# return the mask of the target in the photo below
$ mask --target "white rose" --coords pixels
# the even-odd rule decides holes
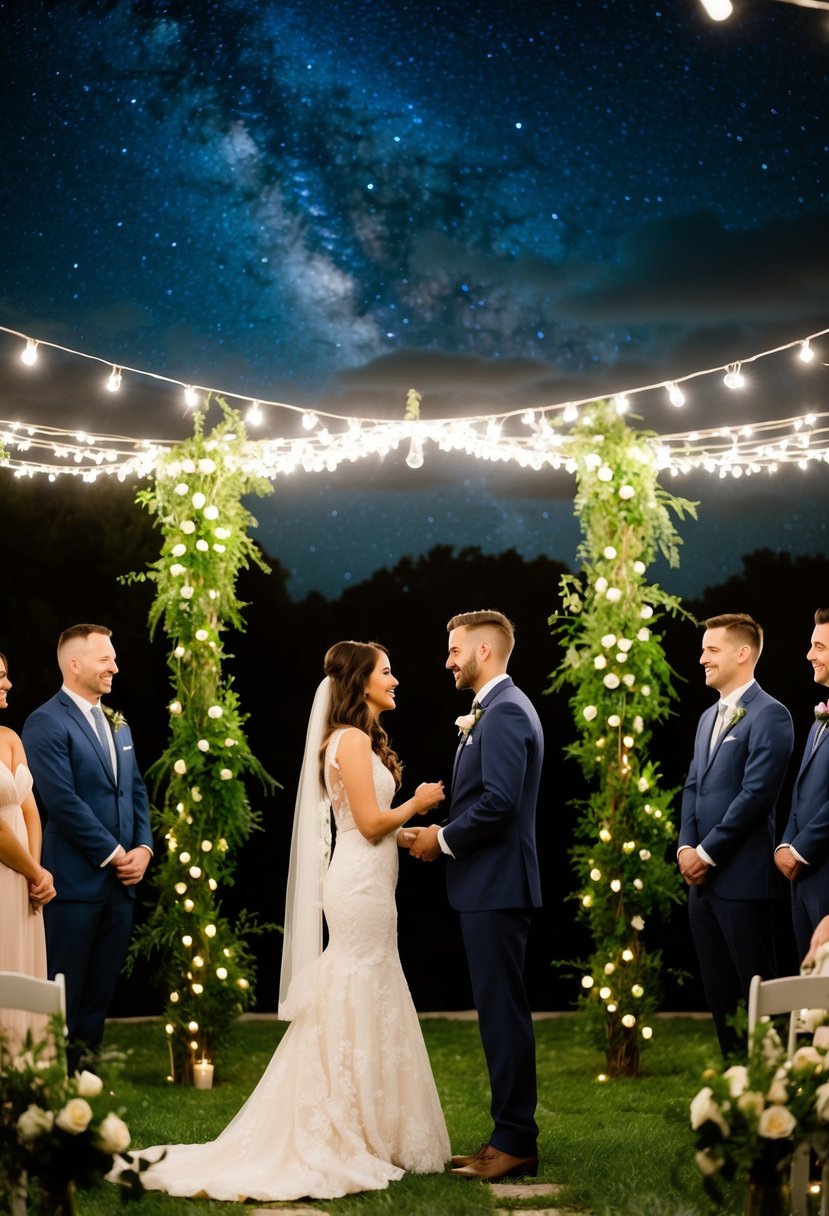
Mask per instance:
[[[609,587],[605,594],[607,600],[611,603],[616,603],[622,598],[622,591],[616,587]]]
[[[741,1093],[737,1099],[737,1107],[744,1114],[758,1119],[765,1106],[765,1098],[763,1094],[757,1091],[746,1090]]]
[[[823,1121],[829,1122],[829,1082],[827,1082],[817,1088],[815,1094],[815,1111],[818,1117]]]
[[[584,718],[588,721],[593,721],[597,715],[597,707],[593,705],[588,705],[582,710]]]
[[[695,1155],[695,1162],[700,1173],[706,1176],[710,1176],[718,1172],[722,1167],[722,1161],[711,1153],[711,1150],[698,1150]]]
[[[619,715],[613,714],[608,717],[608,726],[612,728],[618,728],[621,723],[621,719]]]
[[[726,1069],[723,1075],[728,1083],[730,1096],[733,1098],[739,1097],[746,1089],[748,1085],[748,1071],[746,1067],[742,1065],[735,1065]]]
[[[98,1129],[97,1138],[98,1143],[104,1152],[112,1154],[124,1152],[128,1148],[130,1141],[130,1135],[128,1127],[115,1113],[109,1113],[102,1121]]]
[[[214,543],[213,548],[216,553],[223,554],[226,550],[226,546],[220,543]]]
[[[188,458],[183,461],[181,465],[182,471],[186,473],[191,473],[195,472],[196,468],[195,462]]]
[[[209,751],[210,745],[208,740],[204,739],[200,739],[197,743],[197,747],[200,751],[205,752]]]
[[[186,544],[180,542],[172,547],[171,554],[176,558],[184,556],[186,554],[187,548]]]
[[[88,1098],[95,1097],[102,1092],[103,1083],[100,1077],[91,1072],[85,1070],[76,1074],[76,1084],[77,1092],[80,1097]]]
[[[640,691],[643,697],[649,697],[651,690],[649,685],[643,684]]]
[[[799,1012],[799,1022],[802,1027],[810,1032],[814,1032],[817,1028],[821,1026],[826,1015],[826,1011],[819,1009],[806,1009]]]
[[[594,668],[598,670],[604,669],[607,665],[607,658],[603,655],[600,654],[594,658]]]
[[[596,592],[600,594],[604,594],[608,587],[607,579],[601,576],[596,580],[595,587]]]
[[[758,1132],[761,1137],[771,1139],[782,1139],[790,1137],[793,1133],[797,1125],[795,1117],[787,1107],[780,1105],[772,1105],[763,1110],[760,1116],[758,1124]]]
[[[824,1055],[811,1045],[807,1045],[797,1049],[792,1057],[791,1061],[792,1069],[797,1070],[805,1070],[812,1072],[819,1070],[824,1065]]]
[[[208,542],[202,538],[199,538],[196,542],[196,549],[201,552],[208,552],[210,547]]]
[[[694,1098],[690,1105],[690,1113],[691,1129],[698,1130],[705,1122],[712,1122],[719,1127],[724,1137],[729,1137],[730,1129],[717,1102],[713,1099],[713,1093],[710,1087],[704,1087]]]
[[[220,719],[223,715],[223,710],[221,706],[213,705],[208,708],[208,717],[212,719]]]
[[[181,564],[176,562],[171,565],[170,570],[170,574],[174,577],[178,577],[186,572],[186,567]]]
[[[195,633],[195,638],[199,641],[203,642],[208,640],[209,634],[207,630],[203,629],[198,629]]]
[[[179,496],[183,496],[189,493],[189,487],[184,483],[178,483],[174,489],[174,493]]]
[[[637,780],[637,787],[640,792],[644,793],[650,788],[650,784],[647,778],[642,777]]]
[[[204,508],[206,501],[206,496],[200,491],[193,494],[191,501],[194,508],[199,509]]]
[[[177,759],[174,763],[173,767],[175,772],[180,775],[183,775],[187,770],[187,766],[185,760],[181,759]]]
[[[644,919],[641,916],[637,915],[631,918],[630,924],[633,929],[640,932],[644,929],[645,925]]]
[[[204,510],[204,517],[209,520],[214,520],[218,518],[219,514],[218,507],[213,504],[207,505]]]
[[[644,729],[644,721],[640,715],[635,715],[633,722],[633,726],[634,730],[638,733],[642,733]]]
[[[786,1069],[780,1068],[775,1074],[766,1096],[769,1102],[778,1105],[786,1103],[788,1099],[788,1090],[786,1082],[788,1074]]]
[[[187,519],[182,521],[180,525],[179,525],[182,532],[188,535],[196,531],[196,524],[191,520]]]
[[[633,564],[633,568],[634,572],[640,575],[644,574],[646,569],[645,563],[640,560],[636,560]]]
[[[819,1025],[814,1029],[813,1041],[813,1045],[824,1050],[829,1050],[829,1025]],[[825,1011],[818,1011],[822,1016]]]
[[[598,470],[597,475],[598,479],[604,482],[608,482],[612,480],[613,476],[613,471],[609,466],[605,465]]]
[[[634,488],[628,484],[623,484],[619,490],[619,497],[625,500],[629,500],[634,496],[635,492]]]
[[[626,673],[622,678],[623,683],[629,688],[633,688],[635,681],[635,675],[632,673]]]
[[[71,1134],[80,1134],[86,1130],[93,1116],[93,1111],[89,1104],[84,1098],[77,1097],[69,1100],[56,1117],[55,1122],[58,1127]]]
[[[603,636],[601,639],[602,646],[609,649],[615,645],[617,640],[615,634],[610,633]]]
[[[650,637],[650,631],[647,627],[642,627],[637,634],[637,639],[641,642],[647,642]]]
[[[16,1125],[19,1138],[24,1142],[36,1139],[39,1135],[51,1131],[54,1121],[53,1113],[34,1104],[30,1104],[25,1112],[20,1115]]]
[[[222,768],[219,773],[221,780],[229,780],[234,776],[231,770],[226,768]]]
[[[194,588],[189,584],[181,587],[180,592],[181,597],[187,600],[192,599],[194,594]]]
[[[619,687],[620,681],[619,676],[612,672],[611,672],[604,676],[603,681],[604,685],[609,689],[615,689]]]
[[[620,651],[625,652],[629,652],[633,645],[633,642],[627,638],[623,637],[618,640],[618,647]]]
[[[650,605],[644,605],[640,611],[640,618],[644,620],[650,619],[653,615],[654,611]]]
[[[616,548],[611,545],[609,545],[604,548],[603,553],[604,558],[608,560],[612,560],[616,558],[617,554]]]
[[[229,539],[230,535],[231,535],[230,530],[224,527],[218,527],[213,531],[216,538],[220,540],[224,540]]]
[[[198,469],[200,473],[209,474],[215,472],[216,468],[215,462],[209,458],[201,458],[198,463]]]

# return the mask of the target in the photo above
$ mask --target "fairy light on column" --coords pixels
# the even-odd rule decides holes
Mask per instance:
[[[214,1062],[238,1014],[252,999],[253,958],[245,937],[258,928],[243,914],[233,926],[220,911],[221,884],[232,882],[237,863],[235,852],[259,821],[248,800],[243,778],[253,774],[267,786],[273,783],[250,752],[244,730],[246,718],[223,671],[223,631],[244,626],[234,586],[240,569],[253,562],[263,565],[247,531],[256,524],[240,500],[244,494],[269,492],[270,486],[240,466],[246,439],[240,416],[221,403],[225,420],[205,437],[200,412],[196,416],[193,438],[159,457],[155,488],[139,492],[138,499],[154,516],[164,536],[161,555],[146,575],[155,583],[156,594],[150,615],[151,630],[161,623],[170,641],[168,663],[172,678],[169,746],[148,774],[157,810],[155,828],[168,846],[153,869],[154,907],[139,930],[131,954],[159,955],[168,997],[166,1015],[172,1079],[191,1080],[196,1055]]]

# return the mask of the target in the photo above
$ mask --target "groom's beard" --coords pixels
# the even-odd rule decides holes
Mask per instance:
[[[465,664],[459,667],[456,676],[456,689],[462,689],[472,688],[479,674],[479,666],[477,661],[474,657]]]

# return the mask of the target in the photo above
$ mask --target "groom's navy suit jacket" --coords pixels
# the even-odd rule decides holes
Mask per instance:
[[[536,846],[535,814],[543,757],[543,737],[539,718],[531,702],[507,677],[490,690],[483,702],[483,713],[456,753],[448,824],[443,827],[443,838],[456,860],[447,865],[447,889],[451,907],[460,912],[541,906],[541,894]]]
[[[59,901],[103,902],[118,880],[113,866],[101,866],[120,843],[126,851],[141,845],[152,848],[147,792],[136,761],[130,730],[125,723],[114,735],[117,764],[116,778],[96,733],[76,704],[62,690],[29,716],[22,731],[28,763],[33,774],[38,802],[45,819],[42,862],[53,875]],[[135,885],[123,888],[134,899]]]
[[[813,747],[820,723],[816,721],[811,728],[805,747],[799,771],[794,785],[791,812],[780,843],[792,845],[799,855],[809,864],[802,868],[795,882],[796,891],[806,908],[813,930],[819,920],[829,912],[829,728],[824,731],[817,747]],[[799,948],[805,943],[799,939]]]
[[[793,747],[793,728],[789,711],[754,682],[739,699],[746,712],[738,722],[722,731],[711,755],[708,750],[717,709],[716,703],[701,716],[697,730],[692,764],[683,790],[679,845],[701,846],[716,864],[708,870],[705,882],[708,891],[724,900],[768,900],[779,894],[777,872],[773,859],[776,832],[775,809]]]

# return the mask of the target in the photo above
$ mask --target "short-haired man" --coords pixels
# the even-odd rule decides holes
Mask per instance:
[[[447,856],[447,889],[451,906],[458,911],[491,1086],[492,1134],[476,1154],[452,1158],[455,1175],[491,1181],[538,1172],[535,1045],[530,1006],[522,975],[532,909],[542,903],[535,835],[536,806],[543,758],[543,737],[539,718],[529,699],[515,686],[505,670],[515,641],[512,623],[499,611],[481,611],[455,615],[448,623],[449,641],[446,665],[459,689],[471,689],[474,694],[471,713],[458,719],[460,738],[455,760],[448,824],[408,830],[416,837],[410,853],[427,861],[443,853]]]
[[[793,925],[799,956],[803,957],[809,949],[812,935],[822,918],[829,913],[829,744],[825,742],[829,726],[825,700],[815,708],[815,718],[809,733],[794,786],[790,816],[774,856],[778,868],[791,883]],[[813,669],[814,681],[819,687],[829,688],[829,607],[815,611],[810,648],[806,657]]]
[[[739,1040],[727,1020],[748,995],[752,975],[775,976],[773,905],[775,894],[775,868],[772,857],[775,834],[775,809],[793,747],[793,727],[788,709],[761,689],[753,674],[763,646],[762,628],[747,614],[723,614],[706,620],[701,659],[707,685],[718,692],[720,701],[702,714],[697,729],[692,764],[683,790],[678,865],[689,887],[689,920],[707,1000],[724,1057],[739,1047]]]
[[[58,662],[63,678],[62,690],[30,715],[21,732],[45,822],[43,860],[54,875],[58,896],[45,910],[48,974],[63,973],[66,978],[69,1074],[88,1053],[91,1060],[101,1043],[105,1021],[131,933],[136,884],[142,879],[152,854],[147,792],[137,764],[130,731],[120,714],[116,722],[104,713],[99,699],[111,691],[113,677],[118,671],[109,628],[85,623],[63,631],[58,642]]]

